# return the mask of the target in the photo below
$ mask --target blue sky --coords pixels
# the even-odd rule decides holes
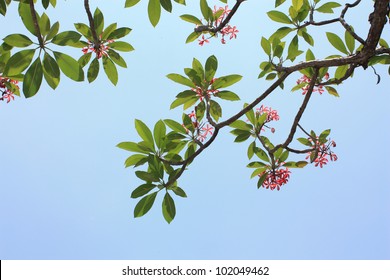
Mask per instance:
[[[133,219],[133,209],[137,201],[130,198],[131,191],[141,183],[135,176],[133,170],[124,168],[123,162],[130,154],[115,147],[121,141],[139,141],[134,128],[134,119],[141,119],[150,126],[160,119],[171,118],[179,120],[181,109],[168,110],[173,97],[184,88],[164,78],[167,73],[181,73],[195,57],[203,62],[213,53],[219,60],[218,76],[236,73],[245,77],[232,88],[243,101],[225,104],[223,119],[242,108],[243,102],[250,102],[269,86],[268,82],[257,79],[260,62],[266,59],[259,44],[261,36],[269,36],[279,25],[270,21],[265,13],[273,8],[273,1],[246,1],[231,23],[239,28],[238,38],[223,45],[216,39],[203,47],[183,42],[194,26],[180,20],[178,16],[185,13],[200,14],[197,2],[186,7],[175,5],[173,15],[164,13],[158,28],[152,28],[147,19],[146,2],[124,11],[122,1],[115,3],[100,0],[91,2],[91,7],[99,6],[105,15],[106,23],[118,22],[118,26],[128,26],[134,29],[126,38],[137,50],[124,55],[129,67],[120,71],[118,85],[114,88],[102,73],[93,84],[72,82],[64,76],[56,92],[45,85],[33,99],[18,98],[12,103],[0,105],[2,148],[0,152],[0,259],[390,259],[390,193],[389,164],[390,150],[388,76],[386,67],[376,67],[383,80],[378,86],[372,69],[359,69],[351,80],[338,87],[340,99],[326,94],[313,96],[301,122],[304,127],[317,131],[332,128],[331,138],[337,142],[336,152],[339,160],[320,169],[310,165],[301,170],[293,170],[289,183],[279,192],[256,188],[256,179],[249,180],[251,172],[247,167],[246,144],[236,144],[228,129],[223,130],[211,148],[197,158],[179,181],[189,198],[176,198],[177,216],[169,226],[161,215],[161,197],[157,198],[154,208],[143,218]],[[303,98],[299,92],[292,93],[287,89],[277,91],[264,103],[278,110],[281,118],[273,139],[283,139]],[[47,11],[52,21],[61,20],[61,30],[70,30],[73,22],[88,22],[80,3],[59,1],[57,9]],[[366,32],[368,12],[371,8],[371,1],[364,2],[347,17],[364,38]],[[336,52],[326,40],[323,29],[314,31],[316,42],[314,54],[319,58]],[[2,30],[2,38],[11,32],[24,33],[13,8],[6,19],[11,31]],[[339,25],[333,25],[331,31],[342,35]],[[293,76],[287,81],[292,86],[300,76]],[[67,52],[79,56],[82,51],[71,49]],[[389,39],[387,29],[383,36]]]

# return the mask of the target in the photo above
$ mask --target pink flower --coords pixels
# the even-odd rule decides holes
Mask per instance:
[[[209,40],[207,39],[205,39],[204,35],[202,35],[202,39],[198,39],[200,47],[201,45],[202,47],[205,43],[209,43]]]
[[[336,148],[336,142],[332,140],[327,142],[329,143],[321,144],[319,142],[317,138],[315,145],[310,137],[309,139],[313,144],[313,148],[315,148],[316,146],[317,152],[317,158],[314,159],[314,163],[315,167],[321,166],[319,167],[321,168],[329,162],[329,158],[331,161],[335,161],[338,159],[337,155],[333,152],[331,150],[331,146]],[[310,152],[309,152],[305,159],[309,159],[314,151]]]
[[[311,83],[311,79],[305,75],[302,76],[302,77],[297,80],[297,84],[305,83],[307,84],[303,87],[302,88],[302,95],[304,95],[308,92],[309,86],[310,81]],[[318,85],[320,86],[314,86],[313,91],[313,92],[317,92],[321,95],[324,91],[323,85]],[[329,73],[327,73],[324,75],[324,79],[327,80],[329,79]]]
[[[88,40],[88,44],[87,46],[82,48],[83,55],[88,53],[91,52],[95,53],[97,58],[99,59],[103,56],[108,56],[108,54],[107,52],[110,47],[107,45],[114,42],[114,40],[101,40],[101,34],[99,44],[95,44],[95,43]]]
[[[6,100],[7,104],[8,103],[16,97],[14,97],[14,93],[12,90],[12,86],[10,89],[10,84],[11,84],[15,85],[17,89],[19,89],[18,82],[18,81],[10,79],[11,78],[2,77],[0,73],[0,93],[1,95],[0,100],[2,101]]]
[[[280,169],[268,170],[267,170],[258,175],[260,176],[258,177],[264,176],[262,175],[266,174],[266,177],[263,183],[262,182],[262,187],[268,189],[272,190],[276,189],[279,191],[281,186],[287,183],[289,179],[291,173],[288,168],[278,168]]]
[[[267,118],[265,122],[278,121],[280,118],[278,114],[277,110],[274,110],[270,107],[265,107],[263,104],[261,107],[256,109],[256,114],[260,116],[261,115],[265,113],[266,115],[267,113]]]

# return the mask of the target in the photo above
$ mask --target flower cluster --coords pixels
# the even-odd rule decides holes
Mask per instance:
[[[311,158],[312,153],[317,153],[317,156],[314,161],[315,167],[321,166],[319,167],[321,168],[329,162],[329,158],[331,161],[335,161],[338,159],[337,155],[333,152],[331,151],[331,147],[336,147],[336,143],[332,140],[327,143],[322,144],[317,140],[315,145],[313,144],[314,147],[316,147],[316,151],[309,152],[306,158],[307,159]],[[314,141],[310,138],[308,139],[312,142]]]
[[[226,41],[225,36],[229,38],[230,40],[238,38],[237,37],[237,33],[240,31],[235,27],[237,26],[232,26],[228,24],[219,32],[222,36],[221,41],[222,44],[226,44]],[[215,27],[217,28],[226,18],[231,11],[228,7],[229,6],[225,6],[225,8],[221,7],[217,8],[218,7],[214,6],[213,14],[215,15],[217,13],[222,13],[214,23]],[[202,35],[202,38],[198,40],[200,46],[203,46],[205,43],[209,43],[209,40]]]
[[[206,95],[209,99],[211,95],[215,95],[220,91],[217,89],[208,89],[204,92],[202,88],[198,86],[194,87],[196,88],[191,88],[192,91],[196,92],[196,93],[198,97],[201,102]],[[218,78],[214,78],[210,81],[209,85],[212,85],[215,81]]]
[[[95,43],[88,40],[88,46],[82,48],[82,51],[85,55],[86,54],[90,52],[94,52],[95,53],[97,58],[99,59],[103,56],[108,56],[107,51],[110,47],[107,45],[114,42],[114,40],[104,40],[100,40],[98,44],[95,44]],[[100,38],[101,39],[101,35]]]
[[[210,125],[207,122],[207,124],[200,122],[198,122],[198,120],[194,111],[187,115],[190,117],[194,128],[195,128],[196,132],[196,137],[199,141],[203,142],[207,137],[209,135],[211,136],[213,133],[214,127]],[[188,129],[187,132],[188,134]]]
[[[278,114],[277,110],[273,110],[271,107],[267,107],[263,105],[261,105],[261,107],[256,109],[256,114],[260,116],[261,115],[265,113],[267,114],[267,118],[265,122],[278,121],[280,118]]]
[[[281,186],[287,183],[289,179],[291,172],[288,168],[279,168],[277,169],[267,170],[258,175],[260,176],[258,177],[266,176],[265,179],[262,184],[262,187],[268,189],[272,190],[276,189],[279,191]]]
[[[311,83],[311,79],[305,75],[302,76],[302,77],[298,79],[296,83],[299,84],[305,83],[306,84],[303,88],[302,86],[302,94],[304,95],[308,92],[310,81]],[[313,88],[313,92],[317,92],[321,95],[324,91],[323,85],[318,85]],[[324,79],[327,80],[329,79],[329,73],[327,73],[324,75]]]
[[[7,86],[7,82],[9,84],[12,84],[16,86],[16,88],[19,88],[18,83],[18,81],[3,77],[0,74],[0,92],[1,94],[0,99],[1,101],[5,101],[6,100],[8,104],[11,100],[14,100],[14,92]]]
[[[267,123],[273,121],[278,121],[280,118],[278,114],[277,110],[273,110],[271,107],[267,107],[263,105],[261,105],[261,107],[256,109],[255,114],[257,115],[255,116],[260,116],[265,113],[267,116],[267,118],[264,123]],[[275,128],[264,125],[261,130],[264,131],[264,127],[266,127],[270,129],[273,134],[275,132]]]

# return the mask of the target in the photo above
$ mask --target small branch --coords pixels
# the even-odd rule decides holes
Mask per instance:
[[[36,35],[38,39],[39,45],[41,49],[44,49],[45,47],[41,32],[39,26],[38,20],[36,16],[36,13],[34,4],[34,0],[30,0],[29,2],[30,10],[33,22]]]
[[[91,31],[93,38],[95,47],[99,48],[100,46],[100,41],[98,36],[96,32],[94,20],[92,14],[90,10],[89,1],[90,0],[84,0],[84,4],[85,10],[87,14]]]
[[[284,148],[290,152],[297,154],[304,154],[309,153],[314,151],[316,149],[312,148],[303,150],[298,150],[288,147],[286,147]]]
[[[282,73],[278,80],[276,81],[262,94],[250,104],[243,109],[238,113],[234,115],[228,119],[222,122],[217,124],[216,128],[221,128],[225,126],[229,125],[240,118],[241,117],[246,113],[252,109],[263,100],[279,86],[288,76],[291,72],[287,72]]]
[[[199,33],[207,31],[213,33],[217,33],[223,29],[228,23],[236,12],[241,4],[247,0],[237,0],[236,3],[227,16],[217,27],[213,27],[205,25],[199,26],[194,29],[195,32]]]
[[[315,72],[311,79],[308,90],[305,97],[303,102],[299,110],[298,111],[293,123],[289,134],[285,142],[274,147],[271,151],[271,153],[275,152],[278,149],[282,147],[282,148],[286,148],[292,141],[296,131],[297,127],[302,116],[307,106],[312,94],[316,81],[318,77],[319,69],[315,67]]]

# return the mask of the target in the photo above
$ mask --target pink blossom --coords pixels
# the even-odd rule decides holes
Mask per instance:
[[[12,100],[14,100],[14,93],[7,85],[7,83],[13,84],[15,85],[17,89],[19,89],[18,82],[18,81],[9,78],[3,77],[0,73],[0,95],[1,93],[0,100],[2,101],[6,100],[7,104],[8,103]]]
[[[289,179],[291,172],[288,168],[278,168],[280,169],[268,170],[267,170],[258,175],[260,176],[258,177],[264,176],[262,175],[266,174],[266,177],[263,183],[262,182],[262,187],[268,189],[272,190],[276,189],[279,191],[281,186],[287,183]]]
[[[309,88],[309,85],[311,81],[311,79],[305,75],[304,75],[296,81],[297,84],[305,83],[307,84],[303,87],[302,88],[302,95],[304,95],[308,92]],[[324,91],[323,85],[318,85],[320,86],[314,86],[313,91],[313,92],[317,92],[321,95]],[[327,73],[324,75],[324,79],[327,80],[329,79],[329,73]]]
[[[209,40],[207,39],[205,39],[204,35],[202,35],[202,39],[198,39],[200,47],[201,45],[202,47],[205,43],[209,43]]]

